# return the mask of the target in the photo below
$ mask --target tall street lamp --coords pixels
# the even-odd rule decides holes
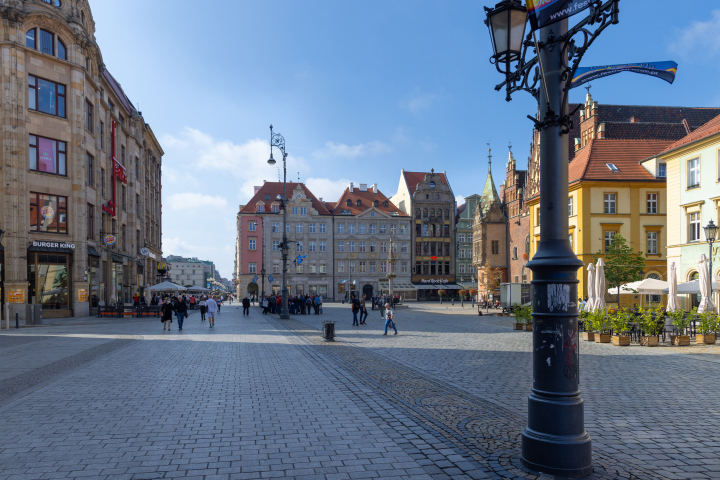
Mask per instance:
[[[568,113],[568,97],[571,81],[587,48],[606,27],[618,22],[618,0],[596,1],[589,6],[589,15],[568,31],[568,18],[539,27],[539,42],[533,31],[524,38],[528,9],[518,0],[503,0],[487,12],[486,24],[489,28],[494,52],[491,61],[506,80],[495,87],[498,91],[505,87],[507,102],[516,91],[528,91],[539,101],[538,118],[530,117],[540,135],[540,212],[543,220],[540,226],[540,239],[535,257],[527,265],[533,272],[533,387],[528,402],[528,423],[522,434],[522,463],[528,467],[544,473],[566,476],[584,476],[593,472],[591,440],[584,427],[584,408],[579,389],[578,316],[577,271],[583,264],[574,254],[568,239],[568,218],[562,207],[567,203],[568,187],[568,134],[572,126],[572,113]],[[537,55],[526,62],[528,48],[533,48]]]
[[[712,247],[715,241],[718,230],[718,226],[715,225],[712,218],[704,229],[707,243],[709,244],[709,276],[711,284],[712,285],[713,278],[712,263],[713,254]]]
[[[283,213],[283,238],[281,246],[282,256],[283,261],[282,288],[281,292],[282,300],[280,319],[289,319],[288,306],[287,271],[287,263],[289,248],[287,236],[287,192],[286,169],[286,162],[287,154],[285,148],[285,139],[280,133],[273,133],[273,126],[270,124],[270,131],[271,135],[270,140],[271,154],[267,164],[275,165],[276,161],[273,157],[272,147],[277,147],[282,154],[283,160],[283,196],[280,200]]]

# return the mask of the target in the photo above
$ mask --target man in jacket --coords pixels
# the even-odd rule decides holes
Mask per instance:
[[[243,299],[242,303],[243,307],[243,315],[249,315],[250,301],[250,300],[247,296]]]
[[[187,315],[188,312],[186,303],[184,302],[182,298],[177,298],[174,306],[174,310],[176,314],[178,321],[178,329],[181,330],[183,329],[183,323],[184,319]]]

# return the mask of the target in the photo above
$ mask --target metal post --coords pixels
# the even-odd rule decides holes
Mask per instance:
[[[20,314],[16,313],[16,329],[19,329],[19,315]]]
[[[287,261],[289,246],[287,236],[287,210],[288,206],[286,174],[286,154],[283,147],[282,151],[283,155],[283,243],[282,256],[283,260],[282,293],[282,305],[280,317],[282,319],[289,319],[288,304],[287,273]]]
[[[568,32],[568,20],[564,19],[540,30],[541,41],[549,43],[540,47],[538,54],[543,67],[545,88],[539,88],[541,158],[540,163],[540,208],[541,220],[538,250],[528,266],[533,272],[533,389],[528,401],[528,424],[522,434],[522,461],[527,467],[549,474],[568,476],[582,476],[592,473],[591,440],[584,427],[584,404],[580,396],[578,379],[579,359],[577,347],[578,338],[577,271],[582,265],[571,249],[568,237],[568,218],[565,207],[568,193],[568,135],[562,133],[563,126],[556,119],[568,113],[567,99],[564,95],[562,75],[563,68],[561,44],[552,42]]]
[[[6,303],[5,308],[6,328],[6,329],[10,329],[10,312],[9,305],[10,304]]]

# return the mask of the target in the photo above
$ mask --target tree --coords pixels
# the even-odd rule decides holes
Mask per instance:
[[[498,291],[503,277],[503,270],[500,268],[493,267],[489,264],[482,267],[483,277],[483,282],[487,292],[489,293]]]
[[[642,279],[643,271],[645,264],[645,260],[643,252],[636,252],[628,245],[622,235],[618,234],[613,237],[611,244],[606,247],[604,255],[601,251],[596,253],[593,258],[596,263],[599,258],[604,258],[605,265],[604,269],[607,289],[618,287],[618,307],[620,304],[620,291],[619,286],[626,283],[637,281]],[[604,295],[604,292],[596,292],[600,295]]]

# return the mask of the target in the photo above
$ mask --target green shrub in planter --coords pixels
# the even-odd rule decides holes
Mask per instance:
[[[690,314],[686,315],[684,311],[680,309],[671,312],[667,312],[666,315],[671,319],[673,324],[678,330],[678,335],[684,335],[686,330],[692,319],[694,315]]]
[[[646,309],[640,309],[640,323],[646,336],[658,336],[663,327],[662,322],[658,322],[658,319],[662,318],[662,314],[660,310]]]
[[[628,331],[631,318],[631,314],[625,309],[617,310],[610,318],[610,325],[613,330],[614,335],[620,335]]]
[[[532,323],[532,308],[530,304],[526,305],[516,305],[513,307],[513,311],[516,318],[516,323],[523,323],[527,325]]]
[[[720,322],[720,318],[714,312],[706,311],[699,315],[699,333],[703,335],[709,335],[714,333],[718,329],[718,325]]]

